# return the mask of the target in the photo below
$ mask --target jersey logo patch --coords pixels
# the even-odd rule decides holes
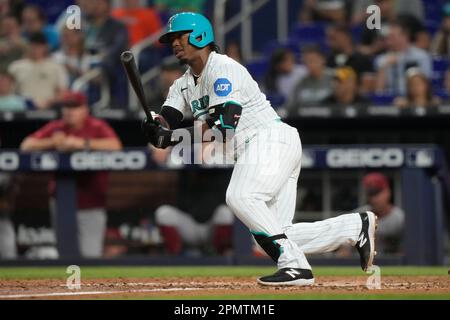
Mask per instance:
[[[226,96],[230,94],[232,90],[232,84],[228,79],[224,78],[220,78],[216,80],[214,84],[214,91],[217,96],[221,96],[222,97]]]

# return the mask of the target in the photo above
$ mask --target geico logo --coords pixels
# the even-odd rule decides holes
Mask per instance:
[[[19,166],[19,158],[18,154],[11,152],[2,152],[4,153],[0,153],[0,170],[9,171],[17,170]]]
[[[404,162],[404,156],[402,150],[397,148],[389,148],[385,149],[375,148],[370,148],[368,149],[332,149],[327,152],[326,160],[329,167],[337,168],[348,167],[400,167]]]
[[[80,152],[72,154],[70,160],[71,167],[75,170],[121,170],[125,169],[132,170],[137,170],[145,168],[146,162],[146,156],[145,152],[133,151],[131,152],[94,152],[90,153],[84,152]]]

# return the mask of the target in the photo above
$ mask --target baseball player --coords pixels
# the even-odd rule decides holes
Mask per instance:
[[[313,285],[314,278],[305,254],[331,252],[346,243],[355,246],[359,253],[362,269],[367,270],[372,264],[375,253],[374,243],[376,218],[372,212],[352,213],[313,223],[292,223],[295,209],[297,182],[301,166],[302,146],[298,131],[282,122],[245,67],[227,56],[219,53],[214,41],[213,27],[207,18],[198,13],[182,12],[171,17],[167,25],[167,32],[160,37],[159,42],[170,45],[176,58],[190,67],[172,86],[156,120],[144,120],[142,126],[143,132],[150,143],[159,148],[165,148],[178,143],[176,131],[184,116],[191,114],[195,120],[201,121],[203,131],[212,130],[221,133],[229,143],[234,143],[235,157],[234,169],[226,194],[226,202],[233,212],[249,229],[256,241],[277,264],[277,273],[259,278],[258,282],[263,285]],[[194,127],[185,129],[193,134]]]

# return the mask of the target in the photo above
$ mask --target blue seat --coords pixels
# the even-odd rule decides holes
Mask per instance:
[[[273,108],[276,109],[281,108],[279,107],[283,106],[286,101],[286,99],[283,95],[275,93],[268,93],[266,94],[267,100],[269,100],[270,101]]]
[[[273,40],[268,42],[264,47],[263,51],[265,56],[270,57],[273,53],[276,50],[280,48],[286,48],[292,50],[297,57],[300,55],[300,50],[299,41],[298,39],[294,37],[290,37],[288,40],[281,42],[277,40]]]
[[[433,57],[432,65],[433,67],[433,72],[431,80],[432,86],[435,90],[436,89],[442,88],[444,81],[446,71],[450,68],[450,59],[443,57]]]
[[[390,93],[375,93],[377,94],[372,94],[370,97],[371,102],[376,105],[384,105],[388,106],[393,104],[393,102],[396,97],[397,96]]]
[[[249,63],[248,63],[246,67],[249,72],[254,78],[255,80],[259,82],[264,76],[267,71],[268,67],[268,59],[266,58],[262,58]]]
[[[325,43],[325,31],[326,25],[319,23],[315,23],[313,24],[298,24],[293,28],[292,36],[298,39],[300,43]]]

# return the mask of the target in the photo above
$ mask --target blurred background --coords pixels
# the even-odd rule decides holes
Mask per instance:
[[[378,215],[380,223],[377,241],[379,264],[448,265],[450,206],[450,172],[447,164],[450,154],[450,2],[443,0],[168,0],[27,0],[0,0],[0,265],[57,264],[81,261],[94,264],[266,264],[272,263],[250,238],[250,234],[225,205],[225,192],[232,168],[180,164],[172,150],[158,150],[148,147],[140,132],[140,121],[144,118],[118,58],[122,51],[131,49],[136,57],[150,108],[158,113],[172,82],[186,71],[171,55],[171,50],[157,42],[169,17],[179,11],[202,12],[213,22],[216,39],[221,51],[246,66],[283,120],[299,130],[304,148],[302,172],[299,181],[295,222],[313,222],[348,212],[370,209]],[[335,252],[312,258],[311,264],[358,264],[358,254],[352,247],[343,247]],[[66,132],[63,137],[56,135],[70,121],[83,121],[87,117],[91,120],[89,129]],[[379,19],[374,19],[366,9],[377,4]],[[108,145],[90,143],[87,138],[108,140]],[[367,20],[380,23],[374,30],[368,27]],[[192,119],[184,118],[183,126],[192,126]],[[78,110],[83,105],[91,116]]]

